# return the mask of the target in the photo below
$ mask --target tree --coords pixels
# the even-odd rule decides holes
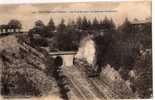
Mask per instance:
[[[92,24],[90,20],[88,20],[88,29],[91,29],[92,28]]]
[[[56,26],[55,28],[55,24],[52,18],[51,18],[47,26],[47,27],[50,32],[55,30]]]
[[[16,29],[19,29],[19,31],[22,27],[22,25],[20,21],[15,19],[13,19],[9,21],[8,26],[14,29],[14,33]]]
[[[48,43],[45,37],[49,36],[48,35],[48,33],[46,27],[42,21],[41,20],[37,20],[35,23],[34,27],[31,29],[30,29],[28,33],[28,37],[30,38],[30,45],[34,47],[41,46],[47,46],[48,44]]]
[[[70,30],[75,30],[77,26],[74,20],[70,20],[67,26],[67,28],[72,29]]]
[[[101,20],[98,26],[100,28],[98,29],[106,30],[110,32],[114,32],[112,31],[116,30],[116,27],[114,22],[112,18],[110,20],[106,17],[108,16],[105,16],[104,20]]]
[[[82,29],[84,30],[88,30],[89,26],[90,26],[88,21],[86,17],[83,17],[82,22]]]
[[[76,22],[78,30],[79,29],[83,28],[82,27],[82,21],[81,17],[78,17]]]
[[[103,21],[103,29],[110,30],[111,30],[112,27],[111,26],[110,20],[106,17],[108,16],[106,16]]]
[[[58,26],[57,30],[60,32],[63,32],[65,29],[66,28],[65,21],[63,18]]]
[[[110,24],[112,30],[116,30],[116,26],[112,18],[111,17]]]
[[[46,25],[45,28],[46,33],[44,33],[45,35],[45,37],[52,37],[54,34],[54,32],[56,28],[55,24],[52,18],[51,18],[48,24],[47,23],[47,27]]]
[[[124,22],[119,28],[119,30],[123,33],[130,33],[131,31],[131,24],[129,20],[128,19],[127,17]]]
[[[41,29],[45,27],[44,23],[40,20],[37,20],[35,23],[34,29],[35,28],[40,28]]]
[[[152,96],[153,91],[152,82],[152,76],[153,78],[152,73],[152,54],[151,52],[149,53],[145,51],[145,54],[142,55],[137,59],[134,67],[133,70],[135,70],[136,74],[136,78],[134,78],[133,82],[132,80],[133,84],[133,85],[138,93],[138,95],[139,97],[144,99],[147,98],[151,98]]]
[[[39,34],[44,37],[46,36],[47,32],[46,26],[45,25],[41,20],[37,20],[35,23],[34,27],[33,28],[34,31],[33,31],[35,34]]]
[[[95,18],[97,17],[95,17],[92,24],[92,28],[96,30],[99,29],[99,23],[97,19]]]

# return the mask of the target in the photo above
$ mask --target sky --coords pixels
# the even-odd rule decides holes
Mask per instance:
[[[62,18],[66,20],[66,23],[70,21],[70,20],[74,20],[78,17],[81,16],[81,17],[85,16],[89,19],[92,19],[96,17],[99,20],[104,19],[106,15],[108,18],[112,18],[117,25],[117,26],[121,24],[127,16],[131,21],[134,20],[136,18],[140,20],[144,20],[149,17],[151,17],[151,1],[129,1],[127,2],[106,2],[86,3],[58,3],[38,4],[13,4],[7,5],[9,4],[2,5],[1,3],[0,8],[0,25],[2,24],[6,24],[12,19],[16,19],[20,20],[23,26],[23,30],[27,30],[33,27],[36,20],[42,20],[46,25],[50,19],[52,17],[57,26],[57,24],[59,24]],[[113,12],[110,12],[90,13],[69,13],[71,12],[63,13],[46,13],[45,11],[69,11],[67,10],[76,11],[95,11],[93,10],[100,11],[105,11],[109,10]],[[40,11],[44,11],[45,12],[43,13],[39,13]]]

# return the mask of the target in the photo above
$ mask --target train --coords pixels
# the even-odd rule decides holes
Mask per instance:
[[[0,25],[0,36],[5,35],[7,35],[15,33],[21,33],[22,31],[21,32],[21,27],[19,27],[12,25],[6,25],[2,24],[4,25]]]

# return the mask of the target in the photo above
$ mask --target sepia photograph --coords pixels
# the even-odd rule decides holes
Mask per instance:
[[[80,2],[56,3],[10,4],[0,4],[0,91],[0,100],[96,100],[127,99],[153,99],[153,81],[152,58],[152,0],[145,1],[107,2]]]

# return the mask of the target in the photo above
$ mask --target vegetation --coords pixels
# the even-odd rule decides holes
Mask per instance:
[[[19,96],[40,96],[45,95],[52,89],[53,83],[50,77],[45,73],[46,67],[46,58],[43,54],[28,46],[26,46],[20,45],[19,47],[9,48],[0,51],[0,68],[2,72],[1,77],[1,84],[2,86],[1,91],[2,95],[7,96],[14,96],[12,97]]]
[[[96,66],[99,66],[97,70],[98,73],[100,73],[102,68],[107,64],[109,64],[117,70],[121,75],[124,80],[130,80],[130,83],[131,81],[133,87],[133,91],[134,91],[138,92],[138,96],[142,98],[147,98],[151,97],[152,93],[152,59],[151,57],[152,53],[148,54],[147,55],[148,50],[150,53],[152,48],[152,43],[151,22],[144,23],[144,24],[137,27],[131,22],[130,22],[127,17],[121,26],[116,27],[116,26],[113,20],[106,17],[102,20],[98,20],[97,18],[90,20],[85,17],[79,17],[75,20],[71,20],[66,24],[65,20],[63,18],[60,23],[56,26],[52,18],[50,20],[48,24],[46,25],[40,20],[36,21],[34,27],[28,31],[28,38],[30,39],[30,43],[29,44],[34,47],[38,47],[43,46],[45,47],[50,46],[51,50],[57,49],[58,50],[67,51],[74,50],[78,50],[79,44],[81,39],[90,34],[95,42],[96,46],[96,60],[97,58]],[[20,22],[13,20],[9,22],[9,25],[16,25],[21,28]],[[136,77],[132,78],[129,76],[129,72],[134,70],[136,74]],[[61,80],[63,80],[59,77],[57,81]],[[56,72],[58,68],[57,67]]]

